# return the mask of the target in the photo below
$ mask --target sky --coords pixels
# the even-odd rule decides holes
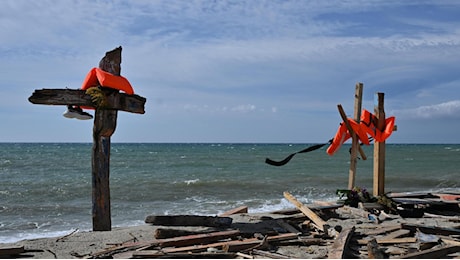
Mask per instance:
[[[36,88],[79,89],[84,78],[91,68],[96,67],[106,52],[122,45],[121,74],[130,81],[136,94],[146,98],[145,115],[119,111],[116,131],[111,138],[111,142],[310,143],[323,143],[333,137],[341,121],[336,105],[341,104],[348,116],[353,117],[355,86],[359,81],[364,84],[362,107],[373,112],[376,93],[385,93],[384,104],[386,116],[395,116],[398,130],[389,137],[387,143],[460,143],[460,2],[455,0],[411,1],[374,0],[354,1],[275,0],[219,1],[204,0],[68,1],[36,1],[13,0],[1,2],[0,17],[0,142],[92,142],[93,121],[63,118],[64,106],[35,105],[27,101]]]

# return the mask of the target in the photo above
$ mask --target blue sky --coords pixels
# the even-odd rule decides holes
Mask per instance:
[[[33,105],[27,100],[36,88],[79,88],[87,72],[98,64],[105,52],[119,46],[123,47],[122,75],[128,78],[137,94],[147,98],[145,115],[119,112],[117,128],[111,142],[261,142],[322,143],[333,137],[341,120],[336,106],[341,103],[348,115],[353,115],[355,83],[364,83],[363,108],[373,111],[375,92],[385,92],[385,109],[387,116],[396,116],[397,131],[388,139],[389,143],[460,143],[460,1],[261,1],[177,1],[173,0],[157,1],[32,1],[2,1],[0,12],[0,115],[1,121],[0,142],[92,142],[92,120],[85,121],[63,118],[64,106]]]

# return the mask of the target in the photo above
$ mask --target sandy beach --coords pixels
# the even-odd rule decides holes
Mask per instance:
[[[369,258],[371,253],[369,245],[374,238],[378,243],[378,251],[388,258],[398,258],[415,254],[421,256],[428,255],[433,257],[432,252],[451,257],[460,257],[460,231],[459,227],[460,215],[451,213],[452,204],[448,204],[449,213],[444,215],[435,215],[427,212],[421,217],[404,218],[399,215],[382,213],[375,215],[375,209],[366,210],[347,206],[337,206],[325,207],[310,205],[318,218],[325,221],[324,232],[320,231],[316,221],[310,221],[304,213],[295,208],[277,212],[265,213],[236,213],[228,216],[233,222],[227,227],[181,226],[168,227],[149,224],[130,227],[114,228],[110,231],[75,231],[63,236],[19,241],[15,243],[0,244],[1,256],[10,257],[50,259],[77,258],[157,258],[161,257],[198,258],[210,258],[209,252],[215,252],[216,258],[329,258],[338,255],[345,258]],[[224,231],[238,231],[238,238],[221,238],[218,242],[189,243],[190,246],[167,244],[163,242],[172,239],[179,241],[177,237],[168,239],[156,238],[156,229],[180,230],[207,236]],[[24,250],[21,252],[7,255],[5,250]],[[253,243],[257,246],[241,247],[244,243]],[[182,236],[190,242],[194,236]],[[342,241],[344,234],[348,235],[346,243]],[[287,239],[275,239],[283,236]],[[224,243],[235,243],[230,245]]]

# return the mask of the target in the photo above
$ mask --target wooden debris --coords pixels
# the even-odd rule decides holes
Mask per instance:
[[[24,246],[16,246],[12,247],[0,247],[0,258],[8,258],[14,256],[16,256],[25,252]]]
[[[182,236],[195,235],[208,233],[213,232],[208,230],[198,231],[192,231],[181,229],[160,228],[157,228],[154,232],[154,238],[158,239],[162,239],[175,237]]]
[[[319,229],[324,232],[327,228],[324,227],[328,224],[322,219],[314,212],[306,206],[304,205],[288,192],[284,192],[284,196],[287,200],[293,204],[303,213],[317,225],[318,229]]]
[[[356,227],[352,227],[352,228],[345,230],[342,231],[336,239],[332,247],[332,251],[328,254],[328,258],[331,259],[340,259],[344,258],[346,249],[347,249],[351,236],[353,236]]]
[[[192,235],[163,239],[159,239],[154,242],[154,244],[161,247],[174,246],[178,247],[179,246],[185,246],[197,244],[204,244],[216,241],[227,238],[233,238],[239,235],[241,231],[235,230],[229,231],[224,231],[202,234]]]
[[[232,223],[232,218],[226,217],[203,216],[189,215],[150,215],[146,217],[145,222],[146,223],[154,225],[167,226],[197,226],[218,227],[229,227]]]
[[[455,253],[460,251],[460,246],[458,245],[448,245],[442,247],[429,249],[420,251],[418,252],[411,253],[401,256],[401,259],[416,259],[427,258],[432,259],[439,258],[443,258],[452,253]]]
[[[408,229],[414,232],[418,229],[422,232],[428,234],[447,235],[460,235],[460,229],[455,228],[451,228],[435,227],[419,225],[411,224],[402,224],[402,228],[407,229]]]
[[[242,213],[248,213],[248,207],[246,206],[240,206],[240,207],[227,211],[219,215],[219,217],[227,217],[231,215]]]
[[[382,259],[387,258],[383,250],[379,246],[375,238],[373,239],[367,243],[368,254],[368,258],[371,259]]]

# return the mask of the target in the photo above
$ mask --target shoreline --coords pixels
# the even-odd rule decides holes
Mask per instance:
[[[385,213],[380,203],[363,203],[357,208],[344,205],[325,202],[296,206],[298,208],[262,213],[247,213],[247,207],[241,207],[211,218],[228,218],[232,220],[230,226],[196,225],[191,222],[197,215],[180,215],[183,221],[180,226],[172,223],[156,223],[147,219],[155,219],[159,216],[147,216],[146,223],[141,225],[125,227],[116,227],[109,231],[74,231],[62,236],[22,240],[14,243],[0,243],[0,257],[48,259],[53,258],[61,259],[78,258],[156,258],[160,257],[199,258],[219,257],[234,258],[271,258],[278,257],[320,259],[336,256],[366,258],[377,252],[396,258],[413,254],[426,254],[438,248],[447,256],[453,250],[456,257],[460,257],[460,211],[458,201],[460,194],[448,194],[449,198],[433,199],[433,195],[429,193],[422,194],[407,193],[394,195],[393,199],[401,201],[402,206],[409,197],[415,202],[410,205],[419,205],[430,202],[430,206],[424,209],[421,216],[402,216],[398,214]],[[219,237],[212,241],[196,240],[200,237],[208,239],[218,233],[234,234],[227,237]],[[171,231],[175,234],[168,237],[159,237],[159,229]],[[378,251],[370,252],[370,243],[375,241]],[[310,208],[312,213],[304,212],[303,207]],[[317,226],[324,220],[323,227]],[[168,218],[174,218],[179,215],[172,215]],[[255,245],[248,248],[243,245]],[[426,241],[427,235],[432,240]]]

